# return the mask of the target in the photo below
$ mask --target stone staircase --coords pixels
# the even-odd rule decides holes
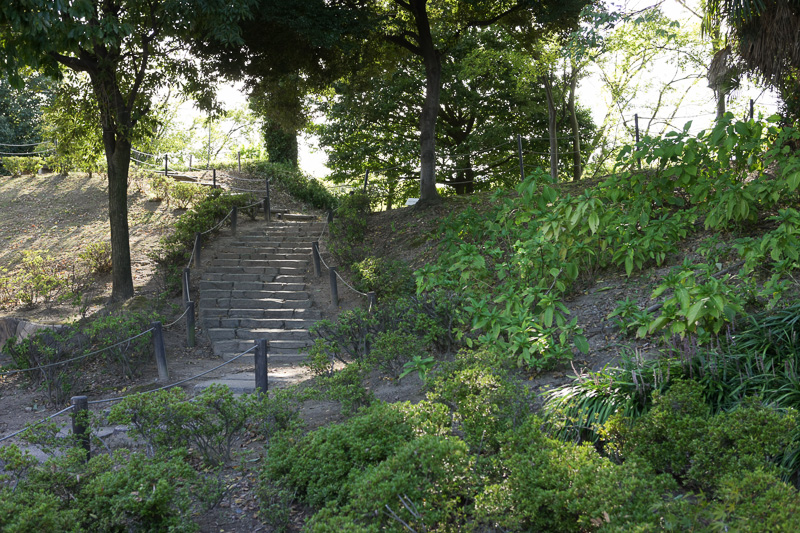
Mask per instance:
[[[321,318],[320,311],[312,308],[313,303],[303,279],[311,267],[311,243],[318,238],[324,223],[313,221],[314,217],[286,215],[283,221],[255,223],[241,228],[237,235],[218,239],[213,245],[210,257],[204,259],[203,272],[199,285],[199,321],[212,343],[214,353],[226,360],[252,347],[256,339],[269,339],[270,382],[280,377],[275,372],[281,366],[286,374],[297,374],[299,363],[305,356],[299,351],[312,343],[308,330],[313,323]],[[197,384],[198,389],[213,383],[226,383],[236,392],[248,392],[254,389],[254,377],[252,372],[236,372],[232,369],[225,377]],[[252,351],[238,360],[246,364],[253,365]]]

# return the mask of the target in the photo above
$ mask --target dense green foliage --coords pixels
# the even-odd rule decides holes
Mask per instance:
[[[43,330],[22,340],[11,338],[5,349],[11,357],[14,367],[18,369],[38,369],[24,374],[29,383],[45,392],[48,400],[56,405],[63,405],[72,396],[84,390],[88,385],[81,370],[82,366],[100,360],[105,361],[110,372],[130,378],[141,374],[143,366],[152,362],[152,341],[151,334],[139,335],[150,329],[151,322],[160,319],[156,313],[126,310],[125,312],[96,317],[62,327],[57,330]],[[93,357],[87,355],[96,353]]]
[[[218,232],[217,225],[226,218],[234,206],[243,207],[254,203],[253,197],[248,194],[225,194],[222,189],[214,189],[197,202],[175,222],[173,232],[161,240],[161,249],[151,255],[159,264],[165,276],[165,284],[169,290],[176,290],[179,285],[180,270],[185,266],[192,254],[196,233]],[[250,208],[254,217],[255,208]],[[163,187],[169,187],[168,181]]]
[[[668,328],[672,334],[696,334],[706,343],[744,309],[740,293],[754,302],[779,299],[786,286],[785,277],[798,266],[796,201],[800,175],[797,159],[786,146],[799,132],[754,122],[733,122],[729,115],[711,130],[691,138],[685,131],[657,139],[646,138],[620,154],[617,173],[598,186],[573,197],[548,184],[547,177],[535,172],[518,189],[518,195],[500,195],[488,210],[467,209],[446,221],[442,228],[444,238],[439,263],[425,267],[418,274],[418,291],[445,288],[463,293],[466,302],[459,320],[476,333],[479,344],[493,346],[522,364],[541,370],[571,357],[574,347],[585,352],[586,342],[561,300],[578,281],[589,279],[602,268],[623,268],[629,276],[647,267],[663,265],[682,240],[693,233],[701,221],[712,230],[732,230],[778,209],[778,228],[761,237],[741,238],[735,245],[745,262],[736,279],[730,274],[718,278],[714,264],[701,265],[690,263],[666,278],[653,293],[654,299],[669,290],[660,315],[638,330],[643,333]],[[768,267],[775,274],[764,284],[748,282],[758,268]],[[640,160],[649,166],[647,171],[634,170]],[[765,170],[777,163],[778,176]]]
[[[250,176],[258,177],[279,183],[293,196],[298,199],[304,201],[317,208],[324,209],[332,209],[336,207],[337,201],[333,194],[319,181],[304,174],[297,168],[291,164],[262,161],[250,161],[242,167]]]

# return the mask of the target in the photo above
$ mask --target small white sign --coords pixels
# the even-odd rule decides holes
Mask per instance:
[[[407,206],[411,206],[416,205],[419,199],[417,198],[408,198],[405,205]]]

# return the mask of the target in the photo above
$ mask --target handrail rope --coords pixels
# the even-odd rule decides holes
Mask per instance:
[[[257,206],[261,206],[263,201],[257,201],[255,203],[240,207],[240,209],[246,209]]]
[[[156,158],[157,156],[154,154],[148,153],[131,147],[132,151],[134,151],[141,154]]]
[[[145,391],[141,394],[147,394],[172,388],[187,382],[198,378],[208,374],[220,368],[237,360],[258,347],[255,344],[254,346],[213,368],[196,375],[162,387]],[[131,395],[127,395],[125,396],[117,397],[100,400],[89,401],[88,404],[92,405],[97,404],[108,403],[116,401],[120,401]]]
[[[179,321],[185,317],[189,310],[189,307],[187,306],[183,313],[174,321],[166,325],[162,326],[163,329],[167,329],[173,326],[179,322]]]
[[[49,150],[29,152],[20,153],[0,152],[0,156],[17,157],[33,156],[37,155],[53,153],[55,152],[55,149],[47,149]]]
[[[238,181],[264,183],[264,179],[249,178],[239,177],[234,177],[230,178]]]
[[[38,370],[61,365],[86,358],[100,353],[131,341],[153,331],[154,328],[151,328],[134,336],[121,341],[117,343],[86,354],[58,362],[25,369],[18,369],[0,373],[0,377],[10,375],[27,372]]]
[[[338,271],[334,272],[338,278],[349,288],[356,293],[364,297],[368,297],[368,294],[362,292],[357,290],[344,279]],[[319,256],[322,263],[326,269],[330,270],[330,268],[324,260],[321,252],[320,251]],[[321,239],[321,238],[325,231],[327,224],[322,228],[323,229],[318,240],[318,243]]]
[[[22,147],[39,146],[43,144],[48,144],[48,143],[52,144],[52,141],[43,141],[38,143],[22,144],[14,144],[0,143],[0,146],[11,147]]]
[[[0,438],[0,442],[2,442],[31,429],[68,411],[72,410],[74,406],[71,405],[39,421],[32,424],[28,425],[22,429],[10,434]]]
[[[368,294],[359,291],[350,285],[341,275],[338,271],[335,271],[336,276],[349,288],[356,293],[364,297],[368,297]]]
[[[200,235],[204,235],[208,234],[217,229],[226,221],[233,211],[231,209],[219,223],[210,229],[200,233],[202,234]]]
[[[243,189],[235,187],[228,185],[228,190],[238,191],[242,192],[255,193],[262,192],[262,190],[258,189]]]

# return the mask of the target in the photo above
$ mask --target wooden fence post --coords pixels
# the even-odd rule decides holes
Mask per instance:
[[[371,291],[367,293],[368,301],[368,311],[369,313],[373,313],[376,308],[377,304],[377,300],[375,291]]]
[[[212,172],[212,188],[215,189],[217,188],[216,169],[213,169]]]
[[[330,279],[331,299],[331,303],[333,307],[338,307],[338,291],[337,282],[336,267],[329,267]]]
[[[191,299],[190,290],[190,267],[184,267],[182,274],[182,281],[183,305],[185,309],[187,307],[188,303]]]
[[[155,354],[159,377],[159,381],[165,382],[169,380],[169,374],[166,359],[166,355],[161,322],[157,321],[150,324],[153,329],[153,339]]]
[[[238,172],[241,173],[241,151],[238,151]]]
[[[186,319],[187,335],[187,346],[191,348],[195,346],[196,342],[195,323],[195,306],[194,301],[189,300],[187,303]]]
[[[321,277],[321,266],[320,261],[319,246],[318,241],[312,241],[312,253],[314,269],[316,277]]]
[[[256,392],[267,394],[268,392],[268,361],[269,341],[266,339],[258,339],[254,358],[255,362],[255,384]]]
[[[165,177],[169,176],[168,175],[168,155],[166,154],[164,155],[164,159]]]
[[[195,233],[194,256],[194,266],[198,269],[201,265],[201,258],[202,238],[202,234],[198,232]]]
[[[271,211],[270,188],[269,181],[268,177],[265,181],[265,191],[266,193],[264,201],[265,201],[265,219],[267,222],[271,222]]]
[[[238,206],[233,206],[231,213],[231,224],[233,236],[237,234],[238,212]]]
[[[90,451],[90,438],[88,422],[88,396],[75,396],[71,398],[72,410],[72,431],[77,441],[86,452],[86,459],[88,462]]]
[[[364,191],[366,194],[367,189],[369,174],[369,169],[367,169],[365,173],[364,184]]]

